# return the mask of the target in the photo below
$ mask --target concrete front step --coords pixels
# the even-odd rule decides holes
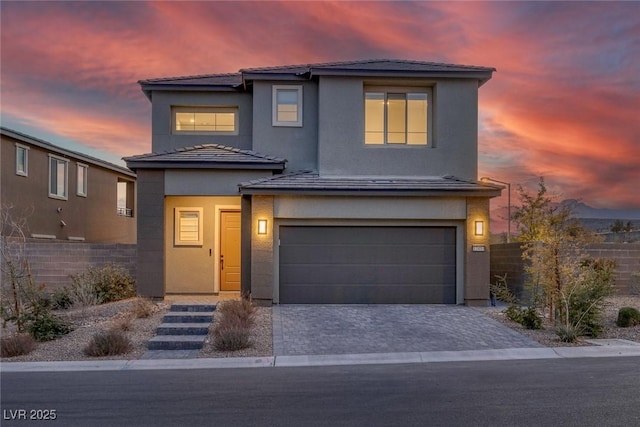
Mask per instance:
[[[166,323],[208,323],[212,322],[213,318],[213,312],[170,312],[164,315],[163,322]]]
[[[183,303],[173,303],[170,310],[172,312],[212,312],[216,310],[216,304],[205,304]]]
[[[163,323],[158,326],[156,333],[158,335],[208,335],[209,331],[209,324],[205,323]]]
[[[148,345],[148,350],[192,350],[201,349],[203,346],[207,335],[159,335],[149,340]]]

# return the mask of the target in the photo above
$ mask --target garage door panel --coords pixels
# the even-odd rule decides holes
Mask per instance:
[[[280,248],[281,258],[290,264],[302,263],[312,258],[321,258],[325,264],[408,264],[421,264],[426,261],[433,264],[441,264],[450,261],[449,253],[456,248],[451,245],[441,245],[429,246],[424,244],[407,246],[393,245],[372,245],[368,246],[356,245],[323,245],[319,247],[315,245],[289,245]]]
[[[456,264],[455,251],[456,232],[454,227],[356,227],[282,226],[280,230],[280,303],[455,303]]]

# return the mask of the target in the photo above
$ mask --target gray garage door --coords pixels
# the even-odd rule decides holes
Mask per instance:
[[[456,304],[455,284],[456,280],[455,243],[455,227],[374,227],[280,226],[280,283],[279,294],[281,303],[299,303],[351,304],[394,303],[402,304],[417,303],[424,304],[439,303]]]

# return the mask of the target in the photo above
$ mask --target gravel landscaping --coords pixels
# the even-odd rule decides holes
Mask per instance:
[[[113,303],[55,313],[71,324],[74,330],[66,336],[53,341],[37,343],[34,351],[27,355],[1,359],[5,362],[58,361],[137,359],[145,353],[148,340],[155,336],[155,330],[170,307],[166,302],[154,303],[153,313],[150,317],[131,320],[132,328],[126,332],[133,344],[133,349],[124,355],[97,358],[84,355],[82,351],[95,333],[114,327],[131,313],[136,298]],[[210,334],[205,343],[204,348],[199,352],[198,357],[206,358],[271,356],[273,352],[272,345],[272,320],[270,307],[258,307],[255,316],[255,322],[251,332],[251,348],[233,352],[221,352],[214,349]],[[604,332],[599,338],[608,339],[623,339],[640,343],[640,326],[628,328],[620,328],[615,325],[618,309],[625,306],[640,308],[640,296],[616,296],[608,299],[604,315],[605,319]],[[575,345],[591,345],[583,338],[578,343],[570,344],[560,342],[552,328],[548,324],[545,330],[525,330],[520,325],[506,319],[499,308],[492,307],[479,309],[486,315],[546,346],[551,347]],[[10,324],[1,330],[3,338],[15,332],[15,327]]]

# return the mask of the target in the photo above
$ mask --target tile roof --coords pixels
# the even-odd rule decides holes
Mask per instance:
[[[240,73],[214,74],[148,79],[139,81],[143,91],[147,92],[152,89],[201,89],[205,87],[230,90],[239,88],[246,82],[260,76],[264,78],[309,78],[314,75],[332,74],[337,75],[381,75],[422,76],[426,75],[435,76],[464,76],[477,78],[483,83],[490,79],[496,68],[467,65],[460,65],[421,61],[390,59],[372,59],[366,60],[317,63],[240,69]]]
[[[195,146],[182,148],[169,151],[144,154],[124,158],[130,168],[174,168],[178,167],[187,168],[236,168],[249,169],[256,168],[260,169],[283,170],[286,163],[285,159],[260,154],[253,151],[240,149],[217,144],[204,144]]]
[[[452,176],[438,177],[374,177],[332,177],[320,176],[317,172],[303,171],[294,173],[271,176],[241,184],[241,192],[247,194],[319,193],[323,194],[362,194],[360,195],[399,193],[410,195],[439,195],[455,193],[460,195],[491,196],[499,196],[502,187],[496,185],[480,182],[460,179]]]
[[[495,68],[469,65],[461,65],[442,63],[409,60],[391,59],[371,59],[367,60],[362,60],[318,63],[314,63],[298,65],[290,65],[269,67],[240,69],[240,73],[258,73],[262,74],[275,73],[300,74],[308,72],[312,73],[324,70],[375,71],[410,71],[423,72],[446,71],[460,72],[471,71],[484,71],[488,72],[495,71]]]

